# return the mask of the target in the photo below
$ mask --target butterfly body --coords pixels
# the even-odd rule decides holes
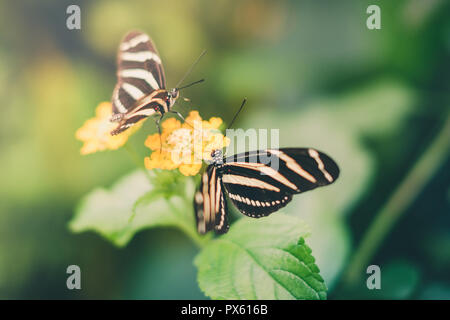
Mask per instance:
[[[126,113],[117,113],[112,116],[110,120],[119,123],[116,129],[111,132],[112,136],[120,133],[141,120],[153,115],[159,115],[159,119],[161,119],[165,113],[169,112],[179,95],[178,91],[174,90],[169,91],[164,89],[154,90],[150,95],[144,97],[136,102],[134,107],[130,109],[130,111]]]
[[[166,87],[164,71],[161,60],[155,46],[149,36],[144,33],[137,31],[132,31],[127,34],[122,41],[119,47],[117,61],[118,69],[117,73],[118,81],[113,91],[112,100],[113,111],[112,122],[118,122],[118,127],[111,132],[112,135],[119,134],[143,119],[156,114],[162,117],[166,112],[170,112],[172,107],[179,95],[178,89],[167,90]]]
[[[206,171],[202,176],[202,180],[194,198],[194,204],[198,231],[202,234],[214,229],[218,234],[228,231],[226,194],[236,208],[242,213],[249,217],[256,218],[267,216],[285,206],[292,200],[292,196],[315,188],[333,183],[338,178],[339,170],[335,162],[325,154],[310,148],[286,148],[282,149],[271,149],[242,153],[224,159],[221,152],[216,150],[211,155],[213,159]]]

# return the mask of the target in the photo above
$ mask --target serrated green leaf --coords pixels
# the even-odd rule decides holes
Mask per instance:
[[[305,244],[304,239],[308,234],[307,228],[303,222],[298,218],[278,213],[262,219],[243,218],[234,224],[228,233],[207,244],[194,260],[198,270],[198,283],[204,293],[214,299],[326,299],[326,285],[320,275],[310,248]]]
[[[88,194],[81,200],[74,216],[69,225],[70,230],[74,232],[81,232],[91,230],[97,232],[118,246],[125,246],[137,232],[144,228],[159,226],[170,226],[180,224],[180,219],[173,211],[182,212],[185,208],[186,204],[181,197],[174,195],[169,197],[150,184],[143,173],[140,171],[136,171],[119,180],[110,190],[102,189],[97,189]]]

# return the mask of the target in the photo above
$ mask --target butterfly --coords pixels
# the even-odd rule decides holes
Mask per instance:
[[[201,80],[180,88],[166,89],[165,75],[161,59],[156,48],[151,39],[147,34],[139,31],[131,31],[124,37],[119,46],[117,58],[117,76],[118,80],[112,95],[112,104],[113,114],[111,118],[112,123],[117,121],[118,125],[111,133],[111,135],[116,135],[124,131],[141,120],[156,114],[160,116],[156,121],[159,131],[161,132],[159,124],[164,114],[170,112],[177,114],[180,118],[184,119],[180,113],[171,109],[178,98],[180,90],[189,86],[204,81]]]
[[[270,149],[241,153],[224,159],[221,150],[215,150],[211,152],[212,162],[201,177],[201,182],[194,196],[194,207],[196,215],[197,228],[200,235],[214,229],[217,234],[227,233],[229,227],[227,216],[227,204],[225,194],[240,212],[249,217],[258,218],[267,216],[285,206],[291,201],[293,195],[333,183],[339,177],[339,169],[336,163],[327,155],[317,150],[310,148],[284,148],[280,149]]]

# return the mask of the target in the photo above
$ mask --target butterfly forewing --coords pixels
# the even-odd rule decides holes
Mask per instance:
[[[239,154],[225,159],[222,171],[223,173],[232,172],[245,176],[253,177],[258,181],[266,183],[289,193],[298,193],[310,190],[320,186],[326,185],[335,181],[339,174],[339,169],[335,162],[325,154],[314,149],[310,148],[286,148],[282,149],[275,149],[261,150]]]
[[[211,230],[214,230],[218,233],[225,233],[229,227],[226,214],[226,201],[224,196],[224,192],[220,177],[217,170],[214,166],[209,166],[206,172],[202,176],[200,185],[194,197],[194,205],[197,225],[198,233],[203,234]]]
[[[157,50],[149,36],[144,33],[137,31],[132,31],[127,34],[122,41],[119,46],[117,58],[117,75],[118,81],[113,91],[112,100],[113,113],[112,120],[119,122],[118,127],[111,134],[117,134],[125,130],[136,123],[140,120],[156,113],[158,105],[166,104],[167,94],[163,67]],[[158,95],[163,95],[162,99],[158,99]]]
[[[146,78],[138,77],[144,80],[139,84],[135,84],[145,92],[149,93],[153,90],[160,89],[165,89],[165,79],[163,66],[158,52],[150,37],[144,33],[137,31],[132,31],[126,35],[119,48],[118,57],[118,71],[120,77],[127,78],[132,78],[131,76],[133,72],[132,70],[139,70],[136,75],[140,74],[144,75],[146,70],[150,75]],[[121,74],[120,75],[120,70],[128,70]]]
[[[118,82],[114,91],[112,100],[114,113],[125,113],[133,108],[136,102],[156,90],[165,88],[165,80],[163,67],[158,53],[149,36],[144,33],[137,31],[132,31],[126,35],[119,46],[117,58],[117,72]]]

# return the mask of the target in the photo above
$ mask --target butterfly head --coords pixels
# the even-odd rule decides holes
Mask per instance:
[[[212,162],[217,164],[222,163],[223,159],[223,154],[221,150],[217,149],[215,151],[214,149],[211,153]]]
[[[174,88],[170,90],[167,95],[167,101],[170,107],[173,106],[173,105],[178,97],[179,97],[179,89],[175,88]]]

